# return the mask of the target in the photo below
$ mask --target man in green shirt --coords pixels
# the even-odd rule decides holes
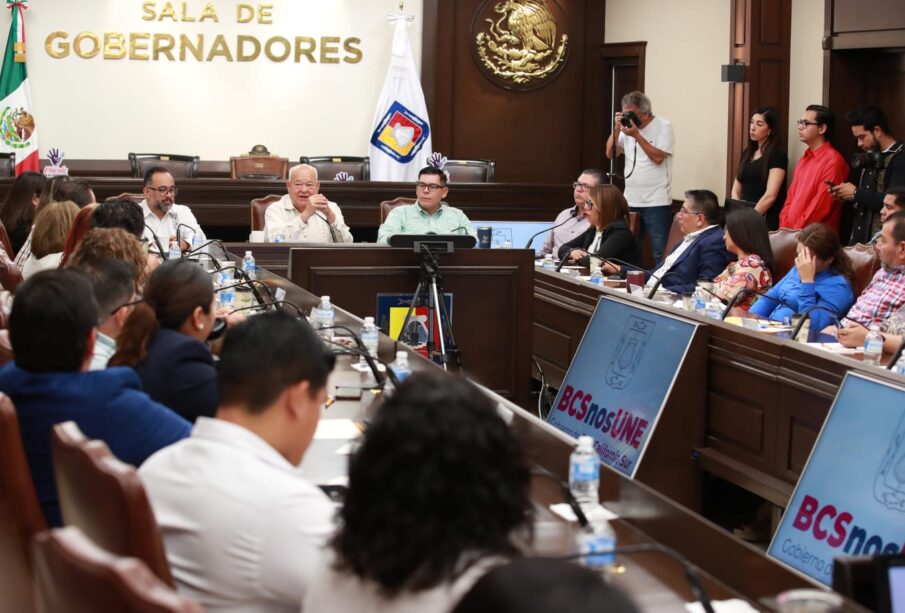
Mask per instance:
[[[389,237],[395,234],[466,234],[476,237],[476,233],[464,212],[445,203],[444,199],[448,193],[446,177],[441,170],[429,166],[421,169],[416,187],[417,204],[399,206],[393,209],[378,230],[378,243],[387,243]]]

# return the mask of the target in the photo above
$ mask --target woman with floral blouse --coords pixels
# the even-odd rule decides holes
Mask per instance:
[[[725,270],[714,279],[713,293],[727,301],[731,301],[739,291],[750,290],[749,294],[741,298],[735,305],[746,312],[757,298],[757,294],[771,287],[772,279],[773,256],[766,223],[763,217],[753,209],[738,209],[729,214],[726,220],[724,238],[726,249],[737,257],[736,261],[730,263]]]

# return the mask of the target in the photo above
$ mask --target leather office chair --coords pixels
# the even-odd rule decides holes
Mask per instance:
[[[42,613],[111,613],[116,612],[139,613],[194,613],[203,611],[201,605],[182,596],[156,578],[140,559],[117,556],[106,551],[94,543],[75,526],[42,533],[36,537],[33,546],[35,565],[37,610]]]
[[[769,238],[774,261],[773,272],[772,270],[774,284],[778,283],[792,268],[797,254],[797,247],[800,230],[785,228],[781,228],[777,230],[769,232]]]
[[[851,260],[855,274],[855,286],[853,289],[856,299],[865,289],[879,268],[880,262],[872,245],[860,244],[845,247],[844,250]]]
[[[414,198],[402,197],[398,197],[389,201],[382,201],[380,204],[380,224],[384,223],[391,210],[399,206],[414,204],[417,200]]]
[[[251,231],[263,231],[265,224],[265,216],[267,208],[273,203],[281,199],[283,195],[277,195],[271,194],[264,197],[251,200],[250,212],[250,216]]]
[[[301,156],[299,160],[301,164],[307,164],[317,168],[319,181],[332,181],[339,172],[345,172],[352,176],[355,181],[370,181],[370,162],[368,157],[332,156],[310,157]]]
[[[129,193],[127,192],[106,198],[104,202],[110,202],[120,200],[133,200],[136,204],[146,199],[143,193]]]
[[[673,218],[663,252],[663,258],[665,258],[675,247],[678,243],[682,241],[684,236],[680,227],[678,213]]]
[[[143,561],[160,580],[170,586],[174,585],[158,528],[144,488],[135,468],[116,459],[103,441],[87,440],[76,424],[70,421],[53,426],[52,449],[54,472],[64,524],[77,526],[98,545],[114,554],[135,557]]]
[[[630,211],[628,215],[628,222],[629,228],[632,234],[637,242],[640,228],[640,213]]]
[[[4,225],[0,221],[0,244],[3,248],[3,253],[0,253],[0,283],[6,291],[14,292],[17,287],[22,280],[22,276],[21,271],[14,261],[15,255],[10,241]],[[5,328],[7,326],[3,325],[1,327]]]
[[[39,506],[21,440],[18,418],[12,403],[7,396],[0,394],[0,595],[3,610],[30,612],[35,610],[31,544],[34,535],[47,529],[45,518]]]
[[[456,160],[450,159],[446,161],[445,169],[449,174],[449,178],[450,182],[460,182],[485,183],[494,182],[495,172],[495,160]]]
[[[259,179],[286,180],[288,175],[288,158],[268,156],[247,156],[230,156],[230,175],[232,179]]]
[[[128,157],[130,164],[132,178],[143,178],[145,173],[151,168],[157,166],[164,167],[175,178],[197,178],[200,168],[200,156],[173,155],[169,154],[134,153],[129,152]]]
[[[11,152],[7,153],[0,153],[0,178],[11,178],[15,177],[15,173],[16,157],[15,152]]]

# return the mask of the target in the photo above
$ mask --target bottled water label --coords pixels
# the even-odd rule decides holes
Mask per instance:
[[[573,483],[580,482],[597,481],[599,478],[599,473],[600,467],[599,463],[595,457],[589,457],[572,462],[570,479]]]
[[[580,553],[582,554],[585,565],[592,567],[602,567],[614,564],[616,560],[615,551],[616,542],[612,534],[597,534],[589,533],[583,535],[580,541]]]

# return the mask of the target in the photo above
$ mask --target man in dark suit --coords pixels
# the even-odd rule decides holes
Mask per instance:
[[[663,288],[678,293],[689,293],[693,291],[698,281],[702,279],[711,280],[725,269],[732,256],[726,249],[720,224],[720,209],[718,199],[714,193],[708,190],[690,190],[685,193],[685,200],[677,216],[679,226],[683,234],[683,238],[661,262],[651,271],[644,271],[647,282],[647,289],[651,289],[660,281]],[[607,263],[606,272],[622,272],[616,267]]]

